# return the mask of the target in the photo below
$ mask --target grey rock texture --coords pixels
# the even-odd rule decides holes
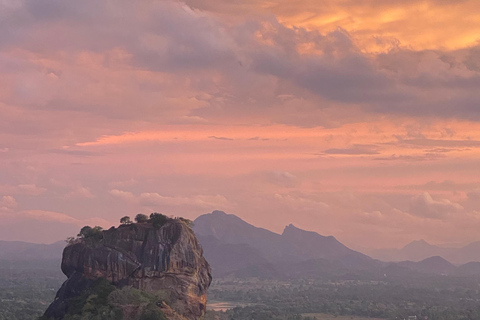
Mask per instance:
[[[58,292],[55,299],[44,314],[55,319],[62,319],[68,310],[68,300],[76,296],[96,279],[101,277],[105,278],[118,287],[129,286],[150,292],[161,290],[169,291],[175,302],[171,306],[177,314],[187,319],[192,320],[202,317],[206,310],[206,293],[211,281],[211,268],[203,256],[203,251],[191,229],[181,219],[169,219],[166,224],[157,229],[151,223],[139,223],[122,226],[103,231],[103,240],[84,239],[68,246],[64,249],[61,267],[63,272],[68,278]]]

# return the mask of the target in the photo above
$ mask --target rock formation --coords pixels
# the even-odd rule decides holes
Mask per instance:
[[[79,239],[70,244],[64,249],[61,269],[68,278],[59,290],[54,301],[45,312],[45,316],[57,320],[62,319],[68,311],[70,299],[76,297],[93,283],[94,279],[105,278],[118,288],[129,286],[149,292],[166,291],[172,298],[172,302],[168,309],[175,311],[176,317],[192,320],[200,318],[206,312],[206,292],[211,282],[211,270],[208,262],[204,259],[202,249],[193,232],[183,219],[168,219],[166,223],[159,227],[147,222],[130,224],[107,230],[102,232],[100,237],[92,239]]]

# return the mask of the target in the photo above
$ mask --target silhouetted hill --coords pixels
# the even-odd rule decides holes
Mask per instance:
[[[470,262],[480,262],[480,241],[477,241],[460,248],[451,248],[444,256],[444,258],[453,263],[458,264],[464,264]]]
[[[420,261],[425,259],[429,257],[438,256],[445,252],[445,248],[442,248],[428,243],[422,239],[420,240],[414,241],[406,245],[402,250],[403,254],[407,255],[415,261]]]
[[[315,232],[302,230],[291,224],[286,227],[281,235],[262,228],[255,227],[234,215],[219,211],[214,212],[200,216],[194,222],[194,230],[203,247],[205,256],[211,263],[214,277],[232,276],[237,277],[281,278],[363,279],[381,279],[385,277],[393,277],[397,279],[420,279],[428,274],[432,276],[445,275],[465,276],[480,275],[480,263],[471,263],[457,267],[441,256],[429,256],[430,252],[448,254],[455,258],[454,253],[463,258],[473,258],[480,250],[480,241],[455,251],[431,245],[423,240],[415,241],[396,251],[397,257],[414,257],[416,261],[406,259],[396,263],[385,263],[348,248],[332,236],[324,236]]]
[[[307,231],[298,228],[291,224],[286,226],[282,234],[282,239],[295,247],[297,254],[304,257],[305,259],[320,258],[330,259],[335,258],[339,258],[356,252],[350,249],[341,243],[332,236],[323,236],[315,232]]]
[[[399,249],[382,249],[374,250],[369,253],[371,257],[384,261],[403,261],[407,260],[412,261],[420,261],[433,256],[439,256],[454,264],[459,265],[474,261],[480,261],[480,241],[472,243],[460,248],[448,248],[432,245],[423,240],[414,241]]]
[[[214,211],[211,213],[202,215],[195,219],[193,229],[198,236],[212,236],[226,244],[246,244],[259,251],[264,257],[270,261],[294,259],[297,255],[294,247],[282,239],[281,235],[277,234],[265,229],[256,227],[244,221],[237,216],[220,211]]]
[[[442,256],[445,252],[445,248],[443,248],[429,244],[424,239],[413,241],[400,249],[389,248],[383,249],[374,250],[370,252],[370,256],[383,261],[420,261],[429,257],[436,256]]]
[[[0,259],[5,260],[25,261],[32,260],[56,260],[60,261],[63,249],[66,245],[65,241],[60,241],[50,244],[40,244],[17,241],[0,241]]]
[[[198,235],[197,237],[203,248],[205,257],[212,267],[212,273],[213,277],[235,276],[239,277],[247,275],[268,278],[277,275],[271,271],[276,269],[273,266],[259,251],[247,244],[237,244],[225,243],[212,236],[202,236]]]
[[[467,263],[458,267],[456,271],[456,274],[462,276],[476,276],[480,275],[480,262],[470,262],[468,263]]]
[[[363,254],[350,249],[331,236],[323,236],[317,233],[300,229],[292,225],[287,226],[281,235],[249,224],[236,216],[219,211],[214,212],[200,216],[194,222],[194,229],[203,247],[205,255],[212,265],[214,274],[223,275],[231,274],[236,275],[253,276],[250,272],[255,272],[257,276],[268,277],[276,276],[293,277],[302,274],[306,276],[321,273],[327,275],[334,271],[353,268],[360,269],[368,269],[380,263]]]
[[[457,268],[452,264],[446,260],[439,256],[435,256],[423,260],[418,262],[409,261],[405,261],[397,263],[397,265],[408,268],[415,271],[424,273],[428,273],[449,275],[454,274]]]

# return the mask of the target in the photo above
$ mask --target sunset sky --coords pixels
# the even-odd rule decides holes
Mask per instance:
[[[332,236],[354,249],[400,247],[415,239],[424,239],[430,243],[458,245],[480,240],[480,0],[241,0],[188,0],[181,2],[166,0],[0,0],[0,239],[50,243],[76,234],[85,224],[107,227],[118,224],[119,217],[155,211],[192,219],[216,209],[235,214],[248,222],[279,233],[288,224]]]

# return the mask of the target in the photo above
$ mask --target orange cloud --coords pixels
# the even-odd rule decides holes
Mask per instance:
[[[29,0],[12,7],[0,2],[0,12],[26,19],[0,19],[1,36],[0,47],[0,163],[1,167],[0,206],[3,219],[0,229],[16,239],[23,222],[32,221],[24,236],[34,233],[38,224],[76,228],[84,224],[110,225],[107,221],[142,210],[168,210],[167,214],[186,214],[192,217],[223,206],[263,227],[280,231],[286,223],[294,223],[355,242],[373,243],[402,242],[426,233],[431,239],[478,238],[478,206],[478,161],[480,157],[479,92],[480,49],[475,46],[479,32],[479,1],[428,0],[380,1],[376,0],[224,1],[215,0],[157,1],[139,3],[82,1],[82,5],[65,10],[55,1],[50,8],[56,15],[47,15]],[[20,229],[8,228],[11,221]],[[425,210],[430,217],[419,215]]]
[[[398,45],[418,50],[433,49],[446,49],[451,50],[463,48],[478,44],[480,31],[480,4],[477,0],[455,1],[436,1],[432,0],[408,1],[395,1],[359,0],[335,1],[302,0],[293,2],[286,0],[275,0],[260,4],[255,1],[247,1],[237,4],[222,5],[219,1],[213,0],[209,1],[187,0],[187,3],[205,10],[214,11],[219,11],[233,15],[243,14],[265,13],[275,14],[281,22],[290,27],[301,27],[326,33],[341,28],[352,34],[356,41],[362,49],[368,52],[386,51]]]

